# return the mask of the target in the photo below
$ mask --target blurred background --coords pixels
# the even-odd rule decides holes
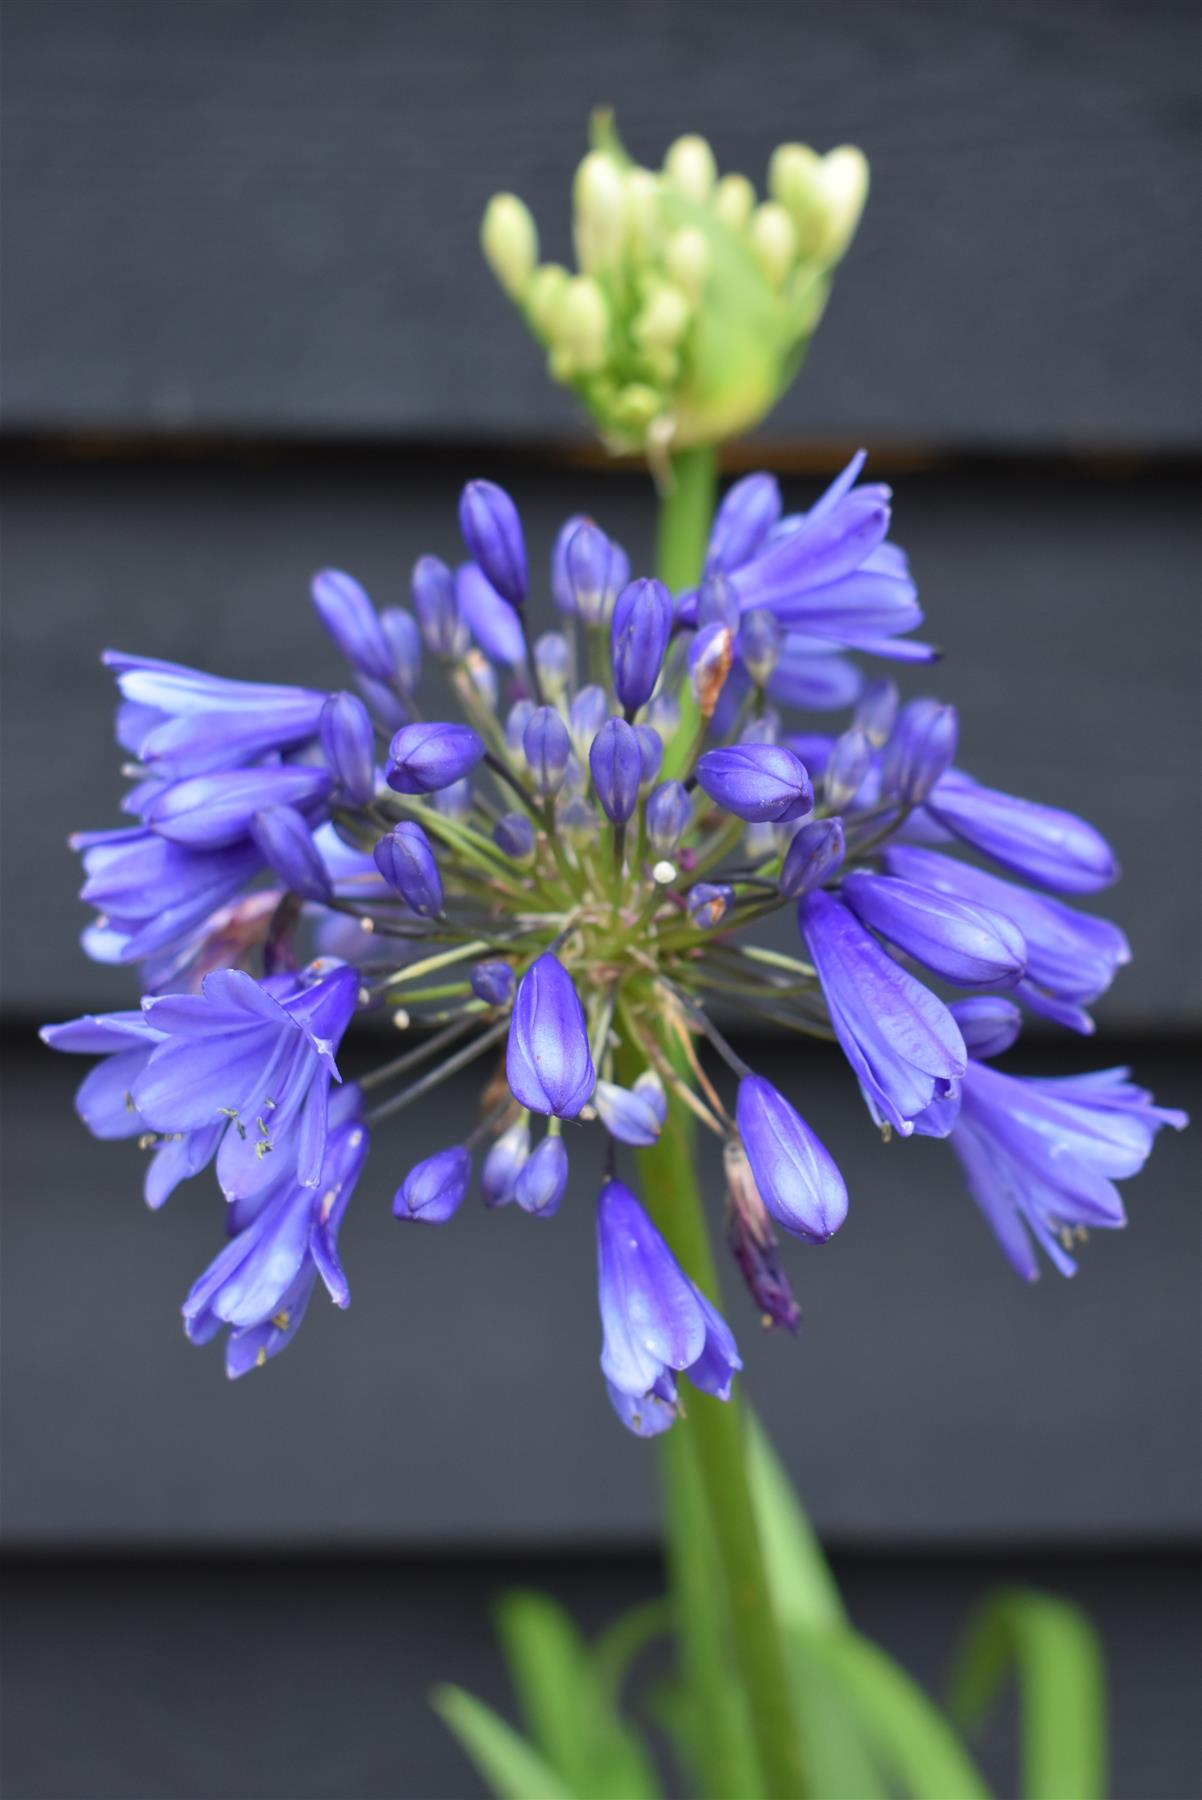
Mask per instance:
[[[758,181],[778,140],[862,144],[874,167],[869,208],[800,381],[734,469],[771,465],[800,506],[861,442],[896,490],[895,538],[910,551],[969,767],[984,780],[1087,813],[1116,845],[1127,878],[1102,904],[1128,927],[1137,959],[1101,1007],[1099,1044],[1031,1032],[1026,1069],[1056,1072],[1129,1060],[1167,1104],[1196,1105],[1199,1022],[1198,856],[1199,46],[1195,9],[1176,0],[798,5],[792,0],[612,0],[603,9],[458,0],[423,9],[376,0],[6,0],[3,19],[4,983],[3,1279],[4,1793],[13,1800],[288,1800],[476,1795],[480,1789],[424,1700],[444,1676],[511,1705],[488,1622],[491,1597],[513,1582],[551,1587],[591,1626],[658,1585],[653,1454],[615,1426],[598,1375],[587,1170],[553,1228],[471,1207],[448,1233],[398,1233],[388,1203],[402,1169],[452,1137],[466,1087],[379,1143],[342,1237],[355,1303],[347,1316],[319,1305],[286,1357],[236,1387],[179,1332],[178,1303],[215,1248],[215,1195],[183,1192],[157,1217],[142,1208],[136,1150],[92,1144],[70,1110],[82,1064],[41,1049],[36,1024],[131,1000],[128,980],[83,960],[70,828],[115,823],[121,785],[100,648],[112,644],[241,676],[328,684],[331,654],[306,600],[315,567],[349,567],[382,604],[403,599],[417,553],[453,553],[458,485],[486,473],[516,494],[537,561],[566,513],[588,509],[647,567],[654,509],[644,475],[607,466],[478,256],[478,217],[496,187],[531,203],[552,256],[568,252],[568,189],[592,104],[612,101],[632,151],[649,164],[688,129]],[[790,1261],[807,1319],[799,1342],[764,1337],[730,1286],[753,1393],[832,1553],[856,1618],[937,1693],[975,1594],[996,1580],[1032,1580],[1084,1601],[1102,1630],[1113,1684],[1115,1794],[1167,1800],[1198,1793],[1199,1245],[1195,1140],[1167,1135],[1130,1195],[1131,1229],[1094,1240],[1077,1281],[1016,1282],[938,1145],[881,1146],[839,1059],[746,1040],[739,1048],[801,1103],[847,1172],[854,1210],[835,1245]],[[1011,1721],[1000,1720],[982,1755],[1001,1792],[1012,1791]]]

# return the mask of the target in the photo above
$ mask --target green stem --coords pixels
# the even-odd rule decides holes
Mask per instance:
[[[716,495],[717,476],[716,459],[713,447],[703,446],[676,453],[671,459],[671,481],[660,493],[657,539],[657,573],[674,595],[696,585],[700,579]],[[661,779],[679,778],[700,723],[700,715],[687,682],[681,697],[681,722],[666,749]]]

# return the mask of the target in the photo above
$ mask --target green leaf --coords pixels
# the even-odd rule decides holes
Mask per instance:
[[[747,1411],[747,1448],[749,1480],[773,1598],[782,1627],[788,1632],[844,1624],[845,1616],[839,1591],[816,1536],[759,1420]]]
[[[1002,1682],[1013,1669],[1018,1678],[1022,1713],[1022,1789],[1025,1800],[1096,1800],[1104,1793],[1106,1777],[1106,1701],[1103,1659],[1098,1638],[1084,1613],[1066,1601],[1027,1590],[1010,1590],[986,1600],[971,1623],[954,1674],[951,1710],[967,1731],[978,1727]]]
[[[814,1795],[849,1800],[889,1800],[890,1789],[872,1754],[872,1748],[852,1698],[804,1633],[793,1632],[789,1642],[809,1788]]]
[[[453,1685],[441,1685],[431,1695],[431,1703],[499,1800],[581,1800],[541,1755],[502,1718],[465,1690]]]
[[[804,1642],[837,1680],[858,1714],[860,1725],[879,1766],[915,1800],[985,1800],[988,1791],[953,1727],[908,1675],[879,1648],[851,1630],[830,1628],[808,1634]]]

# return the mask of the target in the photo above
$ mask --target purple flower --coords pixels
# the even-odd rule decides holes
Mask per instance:
[[[460,617],[484,653],[494,661],[515,668],[526,662],[526,643],[519,614],[492,586],[483,572],[472,562],[459,567],[456,577],[456,592]]]
[[[1058,901],[931,850],[894,843],[885,852],[886,871],[925,889],[1007,916],[1022,934],[1027,947],[1027,969],[1015,992],[1031,1009],[1079,1032],[1092,1033],[1093,1023],[1086,1009],[1109,988],[1117,969],[1131,959],[1124,933],[1110,921],[1078,913]]]
[[[533,824],[527,814],[514,812],[503,815],[494,826],[493,839],[505,854],[517,861],[525,861],[534,854],[535,836]]]
[[[732,669],[734,654],[734,634],[729,626],[715,622],[701,625],[689,646],[687,666],[691,688],[702,718],[709,719],[713,717],[725,692]]]
[[[607,720],[595,737],[589,752],[589,766],[598,801],[609,819],[616,824],[622,824],[631,817],[637,807],[642,776],[642,753],[635,729],[624,720],[616,717]]]
[[[244,1198],[267,1187],[286,1166],[306,1188],[318,1185],[326,1141],[330,1078],[340,1079],[333,1057],[358,1000],[358,976],[353,968],[343,965],[282,1001],[241,970],[220,970],[206,975],[199,995],[167,995],[143,1002],[148,1021],[165,1035],[131,1088],[134,1105],[153,1131],[192,1132],[227,1121],[217,1156],[217,1177],[228,1198]]]
[[[771,474],[760,472],[744,477],[729,489],[717,511],[710,532],[705,565],[705,575],[725,574],[743,567],[762,548],[768,536],[781,517],[782,503],[779,485]]]
[[[1149,1093],[1128,1081],[1129,1070],[1117,1068],[1077,1076],[1046,1079],[1013,1077],[974,1060],[962,1081],[960,1112],[949,1139],[965,1173],[969,1189],[1015,1270],[1028,1281],[1038,1276],[1036,1244],[1062,1273],[1070,1276],[1077,1267],[1069,1251],[1075,1236],[1094,1228],[1116,1228],[1126,1223],[1116,1181],[1138,1173],[1149,1155],[1157,1131],[1166,1124],[1180,1131],[1188,1121],[1184,1113],[1155,1106]]]
[[[567,728],[559,714],[551,706],[538,706],[530,715],[523,734],[523,752],[534,788],[541,797],[548,798],[558,792],[567,770],[571,749],[571,742]]]
[[[637,1147],[645,1147],[657,1142],[666,1114],[652,1091],[626,1088],[607,1081],[597,1081],[594,1097],[597,1112],[607,1132],[618,1141]],[[662,1087],[659,1098],[662,1102]]]
[[[1094,828],[1075,815],[982,786],[959,772],[949,772],[927,798],[926,807],[938,823],[984,855],[1041,886],[1068,893],[1092,893],[1111,884],[1118,878],[1119,868],[1111,848]]]
[[[900,699],[897,684],[890,678],[878,678],[864,686],[856,704],[854,719],[855,725],[864,732],[873,747],[878,748],[884,745],[893,731],[899,713]]]
[[[805,768],[789,750],[775,744],[734,745],[704,753],[697,765],[697,780],[704,791],[715,803],[748,822],[786,823],[805,817],[813,808],[813,792]]]
[[[815,888],[822,886],[841,866],[845,854],[843,821],[835,816],[803,823],[792,837],[784,856],[778,884],[781,892],[789,898],[798,898]]]
[[[620,702],[631,715],[649,699],[656,685],[671,631],[673,607],[670,595],[662,582],[645,577],[632,583],[618,595],[613,611],[611,635],[611,651],[614,689]]]
[[[477,963],[471,971],[470,982],[473,994],[491,1006],[499,1007],[508,1004],[515,988],[515,976],[511,965],[498,959]]]
[[[1020,1010],[1012,1001],[996,995],[979,995],[952,1002],[949,1008],[959,1027],[970,1059],[984,1060],[1001,1055],[1016,1042],[1021,1030],[1022,1018]]]
[[[551,584],[556,605],[563,612],[579,616],[586,625],[602,624],[609,617],[618,594],[628,583],[630,562],[621,546],[612,540],[591,520],[577,516],[568,520],[558,534],[552,557]]]
[[[403,794],[427,794],[449,786],[469,773],[483,757],[486,748],[479,735],[470,727],[453,723],[433,722],[404,725],[391,740],[386,780],[391,788]]]
[[[804,634],[786,631],[782,640],[779,657],[767,685],[768,696],[776,703],[806,710],[835,710],[851,705],[861,691],[864,679],[857,665],[838,653],[825,641],[811,638]]]
[[[663,761],[664,747],[659,734],[652,726],[644,724],[634,726],[639,745],[641,764],[641,788],[646,790],[656,781]]]
[[[514,1199],[518,1177],[530,1156],[530,1135],[528,1121],[524,1115],[498,1136],[486,1155],[481,1174],[481,1182],[487,1204],[494,1207],[507,1204]]]
[[[254,813],[250,823],[251,835],[268,865],[280,878],[288,889],[300,897],[321,903],[333,898],[333,888],[325,865],[316,847],[309,827],[303,815],[288,805],[274,805]]]
[[[513,1198],[521,1209],[534,1216],[551,1217],[557,1212],[565,1192],[569,1173],[568,1155],[560,1137],[547,1135],[524,1163],[515,1180]]]
[[[422,639],[427,649],[437,657],[448,659],[459,656],[466,646],[466,634],[461,626],[456,579],[444,561],[433,555],[424,555],[415,562],[411,578],[411,598]]]
[[[139,826],[111,831],[75,834],[71,845],[82,852],[85,876],[81,899],[97,908],[104,918],[103,928],[90,932],[84,940],[89,952],[99,960],[124,963],[161,958],[163,979],[188,961],[205,936],[215,915],[229,904],[263,868],[262,854],[249,839],[227,848],[210,851],[192,851]]]
[[[575,752],[583,759],[587,757],[592,742],[610,715],[611,703],[609,694],[602,686],[592,684],[581,688],[569,704],[568,727]]]
[[[742,1366],[734,1340],[723,1319],[684,1272],[632,1192],[613,1179],[603,1186],[597,1202],[598,1292],[603,1334],[601,1368],[612,1387],[638,1401],[653,1393],[675,1406],[674,1374],[687,1371],[695,1385],[723,1400],[729,1397],[732,1375]]]
[[[459,516],[461,531],[470,556],[477,563],[496,592],[512,606],[520,607],[525,600],[527,588],[527,566],[525,546],[519,515],[511,497],[500,486],[485,480],[475,480],[466,485],[460,499]]]
[[[661,855],[671,852],[678,844],[691,818],[692,802],[682,783],[674,780],[661,784],[649,796],[646,807],[646,818],[648,838],[653,849]]]
[[[806,895],[799,904],[799,921],[824,990],[831,1021],[843,1051],[858,1078],[869,1110],[878,1125],[889,1124],[906,1137],[914,1131],[914,1121],[935,1099],[949,1095],[968,1062],[959,1030],[947,1008],[919,982],[902,970],[840,901],[820,890]]]
[[[730,885],[698,882],[689,891],[687,899],[688,914],[693,923],[703,929],[713,929],[723,921],[734,903],[734,890]]]
[[[909,883],[897,877],[856,870],[844,877],[840,894],[858,918],[903,952],[952,984],[968,987],[1013,986],[1026,970],[1027,950],[1021,931],[1005,914]]]
[[[726,1230],[727,1243],[767,1329],[778,1325],[795,1334],[800,1327],[801,1313],[779,1259],[778,1245],[765,1204],[753,1177],[744,1147],[737,1139],[729,1139],[723,1152],[728,1191]]]
[[[756,609],[744,615],[735,649],[745,669],[757,688],[766,686],[778,663],[784,643],[784,633],[775,615],[765,609]]]
[[[317,573],[312,582],[312,599],[323,625],[352,668],[359,674],[386,687],[396,678],[396,662],[389,638],[366,592],[354,578],[342,571],[328,569]]]
[[[954,757],[958,738],[958,721],[955,708],[923,697],[910,702],[901,709],[881,756],[880,782],[883,796],[910,807],[922,804],[950,766]]]
[[[860,727],[854,726],[834,740],[822,776],[824,799],[827,807],[837,812],[845,808],[860,789],[874,760],[872,746],[867,733]]]
[[[506,1070],[509,1086],[517,1101],[533,1112],[574,1119],[592,1096],[595,1079],[584,1014],[572,980],[552,951],[541,954],[521,978],[514,1001],[508,1041]]]
[[[320,725],[321,742],[327,763],[345,797],[354,805],[363,806],[370,804],[375,790],[374,734],[369,713],[361,700],[348,692],[340,692],[330,696],[321,714]]]
[[[261,1197],[253,1214],[193,1286],[183,1307],[186,1332],[193,1343],[205,1343],[228,1325],[226,1371],[233,1379],[261,1365],[288,1345],[302,1321],[318,1275],[337,1306],[346,1308],[351,1295],[336,1247],[340,1226],[368,1151],[368,1132],[356,1116],[359,1104],[357,1089],[345,1089],[331,1109],[331,1126],[316,1187],[302,1186],[287,1170],[280,1173]]]
[[[752,1074],[742,1078],[737,1095],[736,1120],[759,1195],[775,1221],[794,1235],[816,1244],[828,1240],[844,1221],[848,1206],[846,1187],[836,1164],[814,1133],[788,1101],[769,1082]]]
[[[328,769],[309,765],[270,764],[252,768],[236,769],[191,777],[168,785],[150,797],[142,813],[144,823],[161,836],[194,850],[215,850],[235,845],[250,834],[253,815],[270,807],[283,806],[307,810],[322,804],[334,783]]]
[[[421,826],[414,821],[404,821],[395,826],[391,832],[377,842],[373,852],[374,861],[382,876],[414,912],[422,916],[433,917],[441,913],[443,906],[443,888],[437,862],[428,838]]]
[[[118,713],[117,740],[158,778],[176,780],[248,763],[274,752],[294,749],[314,738],[326,696],[320,692],[294,687],[226,679],[173,663],[107,650],[101,660],[115,675],[124,703]]]
[[[470,1154],[463,1146],[455,1146],[439,1152],[415,1165],[406,1176],[394,1198],[393,1213],[398,1219],[437,1224],[446,1223],[460,1207],[470,1185],[472,1166]]]

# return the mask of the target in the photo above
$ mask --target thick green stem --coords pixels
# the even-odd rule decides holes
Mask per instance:
[[[717,472],[715,451],[705,446],[676,453],[670,461],[671,482],[661,490],[657,538],[657,573],[674,595],[696,585],[700,579],[716,495]],[[666,750],[662,772],[663,779],[677,778],[688,761],[701,718],[687,683],[681,696],[681,721]]]

